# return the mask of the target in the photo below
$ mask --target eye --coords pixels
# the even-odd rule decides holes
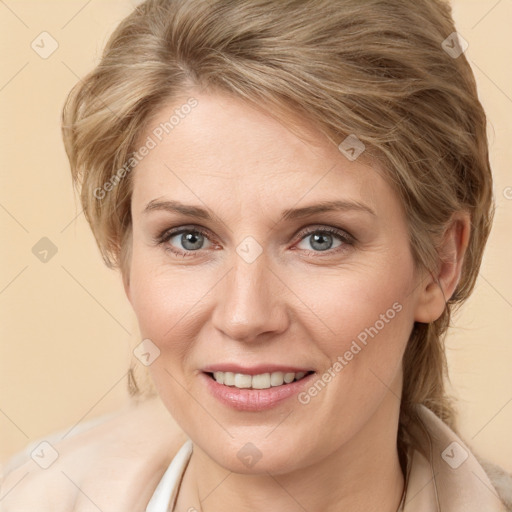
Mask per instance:
[[[169,251],[179,256],[186,257],[193,256],[200,251],[216,246],[211,240],[208,232],[197,227],[181,226],[181,227],[167,230],[161,233],[155,240],[158,245],[162,245],[166,251]],[[330,255],[344,250],[355,243],[354,237],[341,229],[329,227],[316,227],[305,231],[300,234],[300,242],[293,247],[300,249],[309,254],[319,255],[318,253],[326,252]],[[306,247],[301,247],[301,244],[306,245]]]
[[[165,249],[184,257],[189,256],[198,251],[209,247],[207,244],[213,245],[209,239],[206,232],[197,228],[192,228],[183,227],[176,229],[163,232],[157,239],[157,243],[165,246]]]
[[[337,252],[346,248],[347,245],[352,245],[354,242],[354,238],[344,231],[334,228],[321,227],[323,228],[309,229],[311,230],[301,233],[302,237],[297,247],[306,251],[315,253],[328,251],[331,252]],[[305,247],[300,247],[300,244],[308,245]],[[309,243],[307,240],[309,237]]]

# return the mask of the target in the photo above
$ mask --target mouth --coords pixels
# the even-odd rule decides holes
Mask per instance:
[[[286,386],[301,380],[314,373],[314,371],[286,372],[280,371],[269,372],[251,375],[250,374],[238,373],[227,371],[215,371],[213,372],[204,372],[206,375],[219,384],[228,387],[243,389],[263,390],[266,389]]]
[[[235,363],[225,362],[203,367],[199,374],[207,392],[222,404],[234,410],[258,412],[268,410],[286,403],[290,404],[290,399],[299,393],[310,384],[316,375],[315,371],[307,367],[273,363],[262,363],[249,366]]]

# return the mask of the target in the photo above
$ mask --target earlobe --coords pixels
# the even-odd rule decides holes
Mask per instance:
[[[441,245],[438,250],[440,260],[437,271],[430,273],[424,277],[420,284],[420,291],[416,305],[415,320],[422,323],[429,323],[438,319],[444,311],[447,302],[452,296],[460,280],[464,258],[469,241],[471,224],[469,212],[457,212],[452,218],[449,225],[444,234]]]

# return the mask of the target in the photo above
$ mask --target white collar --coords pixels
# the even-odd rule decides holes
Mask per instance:
[[[404,508],[402,512],[507,512],[489,478],[475,457],[458,436],[440,419],[425,406],[419,405],[417,409],[419,423],[415,429],[415,438],[420,444],[416,449],[412,449]],[[169,504],[174,505],[180,482],[193,450],[193,443],[189,438],[182,446],[172,461],[159,483],[147,507],[145,512],[163,512],[169,510]]]

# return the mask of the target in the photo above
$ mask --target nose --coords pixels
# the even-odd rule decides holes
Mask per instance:
[[[212,322],[215,328],[231,339],[246,342],[262,340],[285,331],[289,322],[286,305],[286,287],[277,276],[275,271],[269,267],[267,259],[263,253],[254,261],[249,263],[235,253],[233,266],[216,289],[217,298],[212,317]]]

